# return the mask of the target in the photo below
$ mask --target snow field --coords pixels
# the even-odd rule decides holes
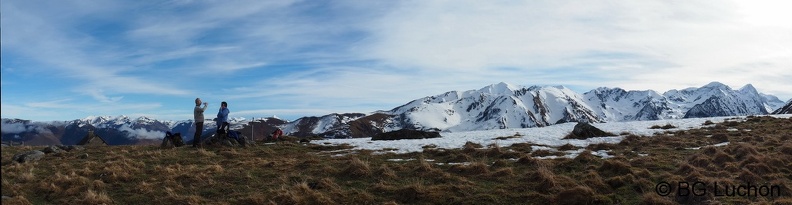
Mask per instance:
[[[422,152],[424,146],[433,145],[437,148],[450,149],[460,149],[468,142],[484,145],[496,144],[502,148],[517,143],[531,143],[533,150],[547,149],[554,150],[558,147],[568,143],[578,147],[585,147],[592,144],[607,143],[619,143],[627,135],[652,136],[669,131],[687,130],[705,127],[704,122],[709,121],[716,123],[724,122],[728,119],[742,121],[746,116],[736,117],[725,117],[698,118],[645,121],[598,123],[592,125],[604,131],[619,135],[620,136],[590,138],[585,140],[567,139],[561,139],[571,132],[576,123],[565,123],[545,127],[510,129],[503,129],[476,131],[454,132],[441,132],[441,138],[410,140],[373,141],[368,138],[315,140],[310,143],[322,145],[326,144],[333,145],[347,144],[353,146],[349,151],[360,150],[371,150],[377,153],[401,153]],[[565,157],[573,158],[586,149],[565,151]],[[605,158],[610,157],[605,150],[599,150],[591,154]],[[667,124],[677,127],[670,129],[649,129],[655,125],[663,126]],[[494,139],[500,137],[513,136],[518,133],[523,136],[506,139]],[[792,115],[776,115],[772,117],[785,118],[790,118]],[[710,146],[723,146],[727,144],[718,144]],[[542,158],[555,158],[555,155]]]

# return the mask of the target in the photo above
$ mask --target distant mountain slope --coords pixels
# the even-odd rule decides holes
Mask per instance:
[[[790,99],[784,106],[774,111],[772,114],[792,114],[792,99]]]
[[[57,144],[72,145],[78,143],[91,129],[111,145],[145,144],[149,144],[164,137],[166,132],[180,132],[186,141],[192,140],[193,131],[193,120],[177,121],[162,121],[146,117],[141,117],[134,119],[122,115],[117,117],[105,116],[92,116],[82,119],[69,121],[35,122],[17,119],[2,119],[2,141],[22,141],[29,145],[50,145]],[[241,130],[249,121],[242,119],[230,119],[232,129]],[[216,130],[216,123],[210,120],[205,122],[204,133],[210,134]],[[285,122],[275,125],[279,126],[286,123]]]

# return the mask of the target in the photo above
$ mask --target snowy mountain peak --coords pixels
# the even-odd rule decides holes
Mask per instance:
[[[515,92],[514,91],[519,89],[518,87],[504,82],[500,82],[500,83],[487,86],[479,90],[479,92],[484,93],[497,94],[510,95]]]
[[[730,90],[732,89],[728,86],[722,83],[714,81],[702,87],[703,88],[713,88],[725,90]]]
[[[746,84],[746,85],[741,88],[740,88],[739,92],[745,94],[758,94],[758,92],[752,84]]]

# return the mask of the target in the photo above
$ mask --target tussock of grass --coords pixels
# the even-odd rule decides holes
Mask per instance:
[[[568,143],[558,147],[558,150],[563,151],[573,150],[577,149],[577,147]]]
[[[595,204],[595,195],[594,191],[590,188],[586,186],[576,186],[576,187],[562,191],[556,195],[555,202],[558,204]]]
[[[370,176],[372,172],[370,167],[369,164],[357,158],[353,158],[348,161],[349,166],[348,166],[343,172],[339,173],[345,176],[360,177],[366,177]]]
[[[642,195],[642,204],[661,205],[674,205],[678,203],[676,203],[666,197],[662,197],[655,193],[646,193]]]
[[[454,173],[466,175],[472,175],[474,176],[479,175],[483,175],[489,173],[489,168],[486,163],[480,162],[475,162],[467,165],[463,165],[459,164],[450,166],[452,167],[447,171]]]
[[[627,163],[619,160],[606,160],[597,170],[598,172],[604,176],[616,176],[623,175],[632,174],[631,166]]]

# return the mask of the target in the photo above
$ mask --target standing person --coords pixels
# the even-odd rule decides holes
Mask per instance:
[[[221,104],[221,107],[217,115],[217,132],[220,133],[227,133],[226,130],[227,130],[229,125],[228,122],[228,115],[230,111],[227,108],[227,104],[224,100]]]
[[[203,107],[200,107],[201,103],[202,105],[202,101],[200,98],[196,98],[195,101],[196,107],[195,105],[194,112],[195,134],[194,133],[193,147],[202,147],[201,141],[201,137],[203,128],[204,118],[204,112],[207,108],[208,104],[209,103],[203,102]]]

